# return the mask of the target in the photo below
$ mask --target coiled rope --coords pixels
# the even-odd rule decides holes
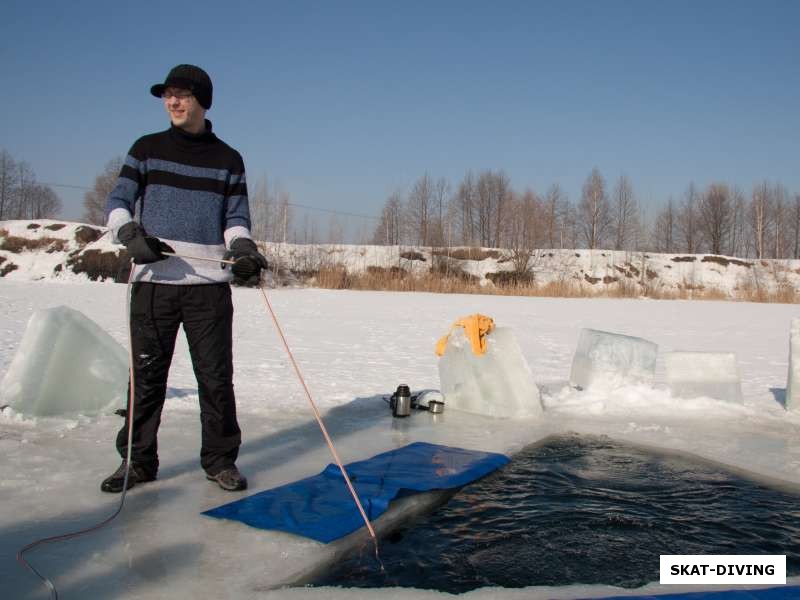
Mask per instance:
[[[105,526],[118,516],[122,510],[127,492],[132,450],[133,422],[135,390],[135,384],[133,364],[132,336],[130,320],[130,302],[134,268],[133,260],[131,266],[127,283],[125,304],[128,336],[130,389],[128,396],[128,430],[126,464],[122,493],[119,504],[115,512],[102,521],[87,528],[59,535],[43,538],[30,543],[18,551],[16,557],[17,561],[37,576],[48,589],[52,600],[58,600],[58,593],[56,587],[50,579],[43,575],[32,565],[26,560],[24,554],[43,544],[74,539],[78,537],[98,530]]]

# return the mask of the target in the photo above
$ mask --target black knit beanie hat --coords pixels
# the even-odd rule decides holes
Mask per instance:
[[[151,94],[156,97],[160,98],[167,87],[176,87],[190,90],[203,108],[208,109],[212,106],[213,85],[209,76],[202,68],[193,65],[185,64],[181,64],[176,66],[170,70],[163,84],[156,84],[151,87]]]

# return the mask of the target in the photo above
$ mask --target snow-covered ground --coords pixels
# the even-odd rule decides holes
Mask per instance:
[[[418,440],[510,454],[550,434],[568,431],[602,434],[624,441],[697,455],[793,490],[800,490],[800,412],[787,412],[782,405],[786,380],[790,320],[800,312],[795,305],[676,301],[559,299],[281,289],[268,292],[288,340],[345,463]],[[46,545],[28,554],[29,561],[56,582],[61,598],[322,598],[345,599],[374,597],[372,590],[272,589],[303,571],[334,558],[331,548],[313,541],[201,516],[201,512],[239,497],[207,483],[199,466],[199,425],[196,387],[184,340],[178,340],[160,435],[160,480],[131,490],[122,514],[107,528],[77,540]],[[113,414],[95,418],[28,418],[7,408],[0,413],[0,585],[3,598],[46,598],[46,588],[13,560],[15,552],[29,541],[95,524],[116,509],[118,497],[100,493],[99,482],[119,464],[113,441],[123,420]],[[249,479],[251,493],[318,473],[331,459],[257,290],[235,289],[235,384],[244,442],[238,463]],[[405,420],[393,420],[382,398],[403,382],[415,389],[439,388],[435,343],[458,317],[477,312],[492,316],[498,325],[511,327],[543,393],[543,419],[494,419],[447,410],[438,418],[423,412]],[[580,392],[568,387],[569,370],[580,330],[585,327],[642,337],[659,344],[659,350],[735,351],[742,380],[743,404],[672,398],[663,385],[663,367],[657,369],[656,385]],[[125,286],[121,284],[0,280],[0,378],[9,367],[31,313],[38,309],[62,304],[80,310],[125,345]],[[480,589],[464,595],[468,598],[572,598],[626,593],[597,585],[559,588],[514,590]],[[381,590],[382,598],[435,598],[445,594],[415,590]],[[687,589],[654,585],[646,589],[667,593]]]

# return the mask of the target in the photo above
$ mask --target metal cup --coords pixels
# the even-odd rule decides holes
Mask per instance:
[[[444,402],[436,400],[431,400],[428,404],[428,409],[430,413],[435,414],[440,414],[444,412]]]

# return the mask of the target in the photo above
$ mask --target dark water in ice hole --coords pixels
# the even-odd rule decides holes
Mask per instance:
[[[800,496],[771,489],[707,465],[684,458],[653,454],[603,438],[568,436],[523,452],[504,468],[461,490],[445,505],[382,540],[379,551],[386,570],[381,573],[369,547],[312,583],[316,586],[379,587],[397,586],[433,589],[457,594],[483,586],[519,587],[581,583],[636,587],[659,579],[659,554],[787,554],[787,576],[800,575]]]

